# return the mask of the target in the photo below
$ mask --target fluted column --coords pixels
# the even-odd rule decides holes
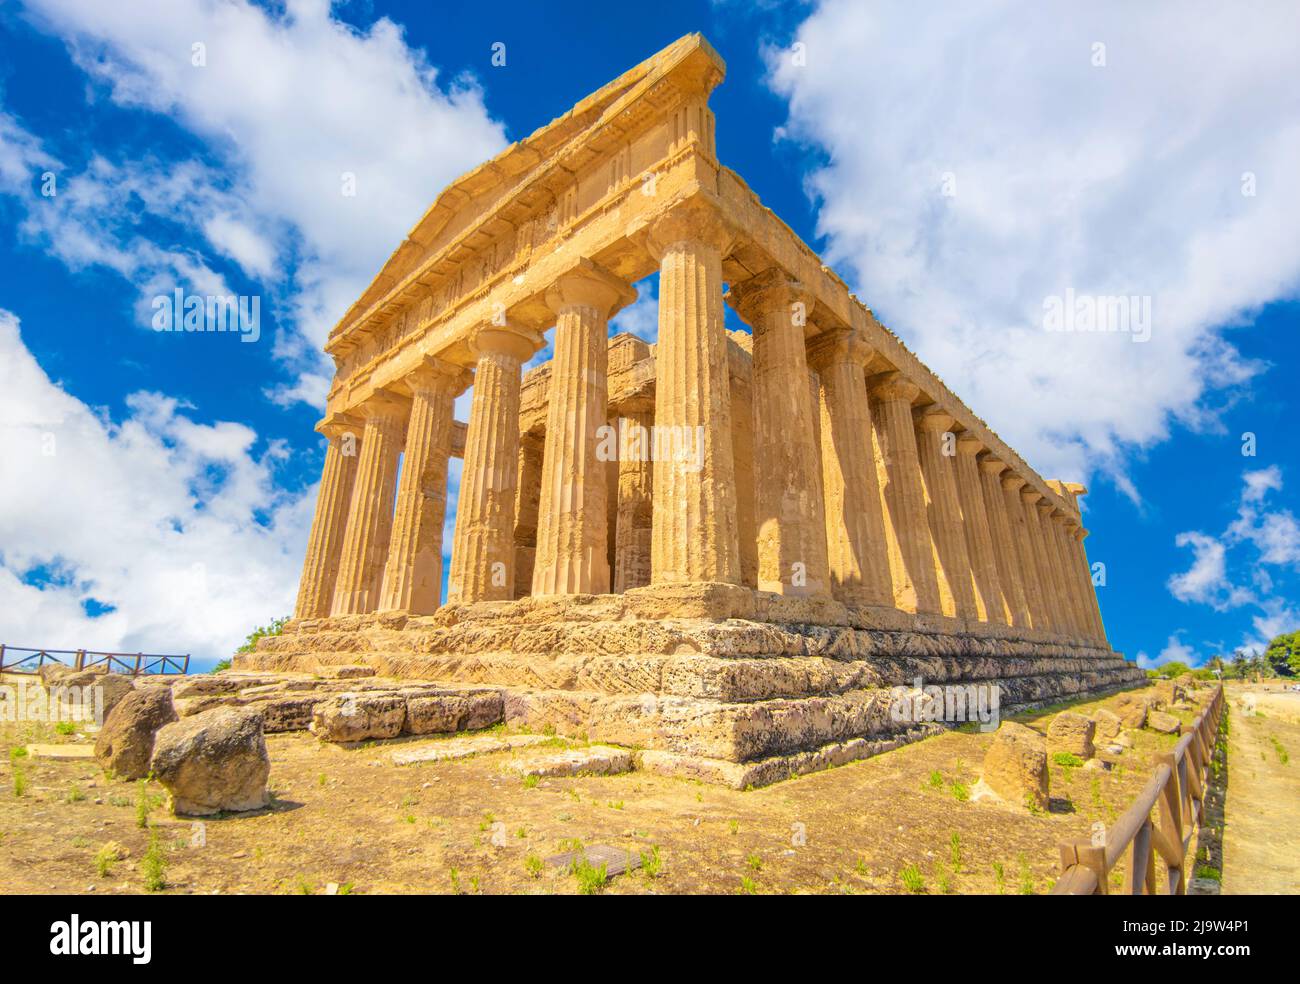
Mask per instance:
[[[718,215],[707,206],[694,207],[689,202],[653,222],[645,243],[660,263],[655,426],[679,453],[656,456],[653,473],[652,584],[692,582],[740,582],[729,392],[727,342],[724,326],[721,260],[732,239]]]
[[[880,487],[871,449],[872,415],[864,383],[864,369],[874,352],[860,336],[852,331],[837,330],[818,337],[808,355],[821,380],[820,419],[821,456],[828,565],[833,595],[843,602],[891,607],[894,603]]]
[[[378,610],[398,610],[416,614],[429,614],[436,610],[440,603],[443,561],[443,529],[446,512],[448,466],[451,450],[454,399],[470,384],[470,373],[458,366],[432,358],[405,377],[412,399],[391,537]]]
[[[597,459],[602,430],[607,426],[608,390],[607,317],[637,296],[629,286],[586,259],[573,270],[561,276],[547,293],[547,302],[557,317],[548,399],[547,424],[532,592],[534,596],[610,593],[610,574],[607,549],[608,481],[607,462]]]
[[[327,438],[326,454],[294,614],[295,619],[319,618],[330,615],[351,497],[357,468],[361,421],[342,415],[336,415],[317,427]]]
[[[531,434],[523,434],[520,439],[516,495],[514,536],[515,554],[514,585],[516,598],[531,596],[537,540],[537,529],[541,488],[544,440]]]
[[[1029,611],[1032,628],[1045,632],[1049,631],[1049,622],[1044,599],[1045,588],[1026,515],[1026,509],[1020,494],[1026,480],[1008,471],[1001,479],[1001,484],[1011,536],[1010,540],[1019,564],[1027,607]]]
[[[1029,544],[1040,590],[1044,627],[1048,632],[1064,633],[1063,619],[1059,609],[1059,596],[1049,559],[1044,546],[1038,504],[1042,497],[1041,493],[1031,487],[1027,486],[1019,491]]]
[[[619,421],[619,454],[614,591],[619,594],[630,588],[646,586],[650,583],[653,509],[653,471],[650,451],[653,413],[648,411],[629,411]]]
[[[1070,600],[1064,584],[1063,574],[1059,555],[1055,552],[1052,534],[1052,514],[1055,508],[1044,496],[1034,503],[1037,512],[1039,545],[1045,560],[1047,576],[1052,588],[1052,603],[1050,607],[1055,623],[1057,632],[1067,636],[1072,634],[1074,629]]]
[[[1009,624],[1009,612],[1001,585],[993,540],[993,526],[986,509],[977,457],[984,448],[983,443],[968,433],[957,438],[955,463],[958,497],[967,550],[973,572],[977,608],[981,613],[981,618],[992,623],[1004,625]]]
[[[955,461],[955,436],[951,430],[955,418],[932,406],[916,414],[918,451],[927,503],[927,514],[934,552],[942,609],[944,613],[965,619],[978,619],[982,616],[977,606],[971,564],[966,544],[956,486]],[[945,453],[945,442],[951,442],[952,455]]]
[[[1026,599],[1021,559],[1013,538],[1019,533],[1014,533],[1008,518],[1006,497],[1003,491],[1000,477],[1006,469],[1005,463],[990,455],[984,455],[978,461],[983,500],[991,531],[991,536],[998,572],[998,581],[1004,597],[1011,625],[1026,629],[1032,624]]]
[[[742,361],[729,359],[731,424],[740,583],[751,588],[756,588],[758,566],[755,500],[755,478],[757,466],[754,457],[753,363],[751,358]]]
[[[449,603],[509,600],[514,593],[514,512],[518,471],[521,365],[542,345],[542,337],[525,328],[508,325],[491,325],[480,328],[470,342],[477,360],[456,519],[448,596]]]
[[[409,403],[383,391],[377,391],[355,410],[364,421],[360,452],[331,610],[332,615],[363,614],[376,610],[391,534],[396,477]]]
[[[755,507],[758,542],[758,589],[790,595],[826,594],[829,590],[823,505],[820,493],[809,371],[805,353],[804,326],[812,304],[812,296],[777,267],[733,287],[726,298],[753,330],[754,408]]]
[[[1086,626],[1077,581],[1073,575],[1074,564],[1072,558],[1068,556],[1065,541],[1065,512],[1054,506],[1049,506],[1047,510],[1039,509],[1049,553],[1052,557],[1055,573],[1060,586],[1063,610],[1069,634],[1076,639],[1086,638]]]
[[[912,402],[919,394],[919,388],[894,370],[873,378],[870,392],[874,402],[872,410],[879,476],[881,480],[895,604],[901,610],[940,614],[941,608],[912,413]]]
[[[1092,637],[1101,645],[1107,644],[1107,636],[1100,611],[1099,604],[1084,541],[1090,532],[1080,526],[1073,531],[1074,548],[1079,566],[1082,570],[1086,589],[1085,597],[1088,603],[1089,622],[1092,628]]]

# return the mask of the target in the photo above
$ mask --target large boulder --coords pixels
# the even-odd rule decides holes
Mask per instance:
[[[116,706],[124,697],[135,689],[133,677],[125,674],[105,672],[99,669],[82,670],[66,667],[57,667],[55,671],[43,674],[43,684],[51,696],[69,716],[73,715],[74,709],[83,715],[93,716],[96,723],[102,725]],[[47,664],[40,669],[47,670],[51,664]]]
[[[270,769],[261,713],[246,708],[220,707],[190,716],[162,728],[157,735],[153,752],[152,767],[156,777],[171,794],[173,812],[182,815],[207,815],[223,811],[244,811],[262,808],[269,802],[266,784]]]
[[[1181,734],[1181,723],[1178,718],[1173,715],[1159,711],[1152,711],[1148,713],[1146,726],[1150,729],[1160,733],[1177,735]]]
[[[156,732],[165,725],[177,720],[170,689],[163,687],[133,690],[118,702],[111,715],[106,718],[95,745],[95,756],[100,765],[123,779],[133,780],[148,776]]]
[[[1002,798],[1014,803],[1044,809],[1048,806],[1048,773],[1045,740],[1038,733],[1023,725],[1009,721],[1002,721],[983,762],[982,779],[986,786]]]
[[[1049,725],[1047,732],[1047,750],[1050,757],[1060,754],[1071,754],[1085,761],[1095,756],[1095,747],[1094,743],[1095,725],[1091,719],[1075,712],[1065,711],[1056,715]]]
[[[1119,715],[1105,708],[1100,708],[1093,713],[1092,717],[1095,727],[1095,740],[1100,742],[1111,743],[1118,737],[1123,727],[1123,723]]]
[[[407,698],[399,693],[372,693],[355,692],[340,694],[317,703],[314,709],[310,729],[319,739],[340,743],[393,738],[402,732],[407,712]]]
[[[1120,718],[1124,729],[1141,729],[1145,724],[1150,705],[1148,695],[1141,691],[1129,691],[1118,695],[1113,703],[1113,708]]]

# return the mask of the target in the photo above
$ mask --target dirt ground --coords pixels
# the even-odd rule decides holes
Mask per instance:
[[[1224,807],[1223,894],[1300,894],[1300,763],[1293,759],[1300,754],[1300,693],[1283,691],[1278,684],[1229,686],[1231,722],[1229,737],[1228,781]]]
[[[0,893],[135,893],[146,891],[146,854],[154,838],[165,893],[323,893],[332,882],[340,893],[575,893],[585,888],[606,893],[1044,893],[1058,875],[1058,842],[1088,836],[1094,821],[1113,822],[1146,782],[1153,753],[1171,747],[1174,738],[1143,731],[1110,771],[1051,765],[1051,809],[1043,814],[968,796],[993,735],[971,729],[948,733],[863,761],[755,790],[737,791],[639,772],[609,777],[548,778],[532,785],[502,770],[510,757],[539,754],[535,748],[434,764],[396,766],[390,754],[441,739],[427,738],[348,749],[322,744],[307,733],[268,736],[273,804],[263,811],[207,819],[200,830],[169,814],[161,786],[109,780],[91,758],[71,761],[7,754],[0,761]],[[610,846],[646,858],[649,866],[593,886],[563,867],[540,862],[577,844]],[[7,753],[30,742],[87,743],[90,736],[57,734],[51,726],[1,724],[0,747]],[[95,857],[109,841],[130,851],[101,875]],[[1015,718],[1041,731],[1063,705]],[[1086,711],[1107,701],[1086,701],[1069,707]]]

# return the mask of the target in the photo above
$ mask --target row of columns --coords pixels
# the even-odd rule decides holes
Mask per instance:
[[[642,240],[661,268],[654,408],[642,407],[617,421],[621,446],[615,473],[597,454],[608,406],[608,317],[636,296],[631,287],[586,259],[559,279],[545,297],[557,320],[544,444],[520,437],[519,423],[521,367],[544,342],[538,332],[513,324],[485,325],[473,335],[474,385],[452,552],[447,602],[507,601],[529,589],[533,595],[607,593],[645,584],[753,582],[762,590],[1036,629],[1100,643],[1105,641],[1081,539],[1086,535],[1072,514],[1054,507],[938,407],[921,407],[921,389],[896,370],[867,376],[875,353],[859,334],[845,329],[808,335],[813,297],[779,268],[733,286],[725,298],[753,330],[752,404],[733,419],[721,265],[734,239],[716,210],[684,206],[655,221]],[[409,396],[381,392],[324,428],[329,443],[297,606],[298,618],[392,610],[427,613],[438,606],[454,400],[471,381],[466,369],[431,358],[406,379]],[[737,454],[754,463],[752,476],[735,474]],[[360,426],[360,449],[349,455],[343,444]],[[617,544],[608,552],[610,517],[615,517]],[[403,444],[406,452],[399,487],[394,478]]]

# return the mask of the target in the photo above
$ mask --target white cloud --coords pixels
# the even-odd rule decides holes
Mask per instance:
[[[1139,652],[1137,656],[1138,665],[1144,669],[1155,669],[1169,662],[1176,661],[1191,667],[1197,666],[1200,662],[1197,652],[1193,647],[1182,642],[1180,636],[1181,630],[1169,636],[1166,645],[1155,658],[1151,658],[1144,652]]]
[[[257,434],[236,422],[195,423],[176,400],[150,391],[129,395],[126,416],[116,421],[72,397],[48,378],[21,341],[17,318],[0,309],[0,445],[6,449],[0,480],[0,610],[3,614],[3,643],[24,646],[133,652],[191,653],[203,659],[226,658],[255,624],[291,611],[315,494],[314,488],[293,496],[277,488],[277,469],[287,452],[278,442],[257,450]],[[113,610],[93,618],[86,606],[111,606]]]
[[[1179,601],[1220,605],[1219,599],[1229,588],[1226,576],[1226,547],[1215,538],[1199,532],[1190,531],[1177,534],[1175,541],[1178,547],[1192,547],[1194,555],[1193,565],[1185,572],[1172,576],[1168,583],[1169,590]]]
[[[286,297],[293,327],[276,338],[276,352],[300,378],[269,390],[272,400],[322,402],[332,367],[319,351],[325,336],[441,189],[460,174],[495,154],[506,142],[502,126],[489,118],[478,88],[466,79],[442,81],[421,50],[409,48],[398,25],[383,17],[361,32],[333,18],[325,0],[290,0],[279,14],[243,1],[145,0],[127,5],[104,4],[95,0],[29,0],[28,13],[37,28],[64,38],[75,61],[117,104],[165,115],[201,139],[222,168],[217,172],[195,162],[128,162],[117,169],[118,183],[101,182],[109,191],[140,190],[148,209],[176,201],[215,253],[234,260],[248,275],[264,279],[263,288]],[[76,225],[61,223],[44,231],[68,262],[105,263],[132,280],[137,275],[120,254],[147,252],[148,244],[137,241],[116,249],[114,236],[83,236]],[[343,195],[343,174],[355,175],[356,197]],[[193,65],[194,44],[204,45],[204,66]],[[0,176],[17,151],[0,152]]]
[[[1292,175],[1300,152],[1300,121],[1290,103],[1300,8],[1284,3],[1254,5],[1249,14],[1215,3],[968,4],[826,1],[798,29],[805,65],[780,48],[769,51],[772,86],[789,99],[789,120],[781,135],[819,147],[827,160],[808,177],[828,261],[854,282],[859,294],[979,413],[1045,475],[1084,479],[1099,466],[1136,497],[1123,470],[1128,453],[1167,439],[1172,422],[1210,429],[1229,391],[1262,369],[1236,352],[1223,331],[1272,299],[1294,296],[1300,274],[1300,240],[1294,234],[1300,190]],[[1151,340],[1137,344],[1129,334],[1045,332],[1043,301],[1071,289],[1080,294],[1151,297]],[[1256,197],[1242,195],[1244,172],[1254,174]],[[1105,67],[1093,67],[1095,42],[1105,44]]]

